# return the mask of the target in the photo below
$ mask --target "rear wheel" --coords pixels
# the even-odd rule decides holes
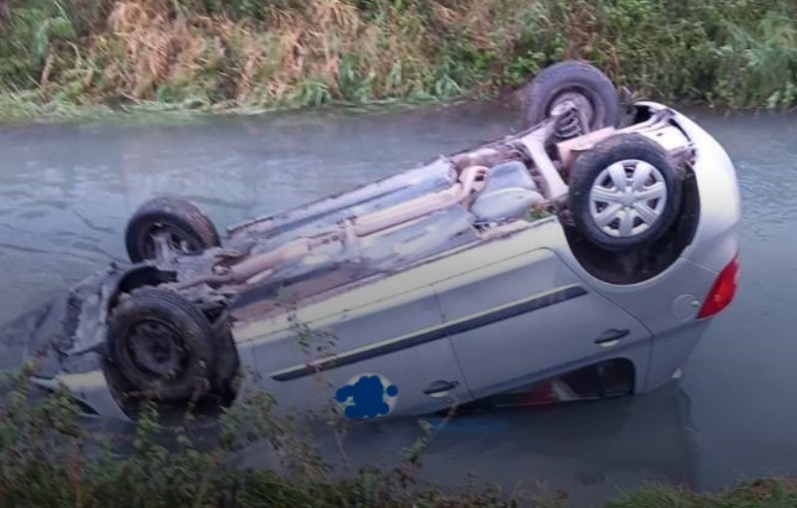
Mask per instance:
[[[616,252],[630,250],[647,245],[661,238],[673,225],[680,210],[683,190],[681,179],[677,166],[666,151],[654,141],[640,134],[630,133],[615,136],[599,143],[577,157],[571,171],[569,199],[570,212],[576,227],[589,241],[603,249]]]
[[[611,80],[599,69],[585,62],[574,60],[569,60],[557,63],[542,70],[530,84],[527,94],[528,101],[527,122],[530,127],[543,121],[550,116],[554,108],[566,101],[571,102],[585,117],[591,131],[617,125],[620,111],[619,94]],[[555,135],[557,142],[587,133],[579,129],[573,118],[558,127]]]
[[[151,199],[140,206],[128,222],[125,234],[126,249],[130,260],[135,263],[157,258],[158,241],[162,240],[171,252],[187,254],[197,252],[220,245],[219,235],[213,223],[195,205],[181,198],[166,196]]]
[[[124,298],[111,313],[108,330],[108,355],[131,389],[150,393],[164,400],[185,400],[194,395],[204,393],[214,371],[214,333],[210,323],[204,314],[190,302],[179,295],[168,290],[148,287],[136,290]]]

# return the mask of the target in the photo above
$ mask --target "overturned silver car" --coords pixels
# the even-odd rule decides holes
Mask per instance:
[[[659,388],[679,370],[711,322],[735,298],[740,204],[734,165],[722,147],[701,127],[672,108],[648,101],[622,106],[616,89],[603,73],[584,62],[566,61],[545,69],[528,85],[528,129],[489,143],[444,156],[391,177],[287,211],[228,228],[223,239],[212,222],[193,205],[177,197],[157,197],[143,204],[129,220],[125,236],[131,266],[114,266],[82,282],[36,317],[38,329],[29,340],[28,354],[37,361],[33,379],[43,387],[67,386],[90,414],[133,419],[136,396],[153,393],[165,404],[178,405],[200,397],[232,405],[245,390],[260,389],[273,393],[280,408],[310,411],[339,403],[346,418],[364,418],[424,414],[494,399],[516,400],[530,393],[546,401],[638,393]]]

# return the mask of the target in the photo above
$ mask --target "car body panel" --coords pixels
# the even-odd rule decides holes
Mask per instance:
[[[685,368],[689,356],[710,327],[711,321],[703,320],[688,322],[658,334],[652,344],[651,359],[646,377],[640,378],[641,391],[647,392],[655,390],[669,382]]]
[[[459,326],[452,338],[455,352],[475,398],[513,389],[536,380],[619,355],[633,354],[639,363],[636,367],[644,373],[650,346],[650,333],[640,322],[585,286],[550,249],[538,249],[522,256],[478,270],[470,271],[435,287],[446,320],[456,323],[477,312],[481,317],[480,327]],[[608,333],[601,345],[595,342]]]
[[[719,273],[735,257],[739,250],[739,231],[741,216],[741,202],[740,191],[733,162],[725,149],[708,132],[686,116],[676,111],[674,119],[693,141],[697,155],[694,171],[699,186],[701,207],[707,213],[701,213],[695,234],[699,241],[693,243],[685,249],[683,256],[697,264]],[[652,103],[645,103],[655,109],[662,109],[663,105]]]
[[[298,306],[293,310],[266,317],[256,314],[253,318],[241,319],[234,324],[233,335],[237,344],[252,340],[271,342],[291,327],[290,320],[295,319],[313,326],[326,326],[327,320],[350,313],[354,309],[360,309],[418,289],[437,281],[458,276],[464,271],[468,271],[525,253],[538,241],[538,235],[548,228],[558,228],[554,217],[539,221],[530,227],[518,228],[511,225],[497,229],[494,240],[480,243],[472,243],[451,249],[396,271],[385,271],[358,281],[346,291]]]
[[[465,402],[470,399],[447,337],[441,330],[442,319],[434,293],[428,285],[336,315],[322,326],[299,327],[281,339],[254,349],[258,370],[263,373],[262,387],[275,394],[278,399],[303,411],[324,409],[334,400],[346,405],[347,415],[359,411],[376,412],[380,415],[398,415],[446,408],[445,402],[424,393],[435,381],[444,381],[457,385],[447,394]],[[377,409],[376,395],[381,396],[383,387],[385,391],[385,405]],[[395,393],[387,393],[391,385]]]

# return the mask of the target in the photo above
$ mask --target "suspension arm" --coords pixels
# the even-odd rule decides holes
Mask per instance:
[[[569,189],[546,151],[545,145],[552,135],[559,117],[555,116],[547,120],[537,129],[519,139],[519,142],[528,150],[529,154],[542,178],[543,182],[543,190],[547,198],[552,201],[559,201],[567,196]]]

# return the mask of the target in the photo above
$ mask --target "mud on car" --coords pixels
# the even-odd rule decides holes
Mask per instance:
[[[130,394],[153,393],[165,404],[178,404],[198,396],[232,404],[247,389],[271,391],[280,407],[312,411],[332,402],[342,406],[345,417],[362,418],[423,414],[447,409],[453,399],[467,406],[490,400],[543,402],[639,393],[658,388],[676,374],[712,321],[735,298],[740,204],[734,164],[711,134],[678,111],[656,102],[625,102],[606,75],[586,62],[564,61],[542,70],[526,88],[525,130],[459,152],[441,156],[390,177],[292,209],[232,226],[222,235],[201,209],[177,196],[158,196],[142,204],[130,217],[124,234],[130,266],[115,266],[84,280],[41,316],[29,349],[39,360],[34,379],[42,386],[66,385],[89,413],[131,419]],[[316,348],[306,340],[320,334],[333,339]],[[319,390],[319,374],[333,389]]]

